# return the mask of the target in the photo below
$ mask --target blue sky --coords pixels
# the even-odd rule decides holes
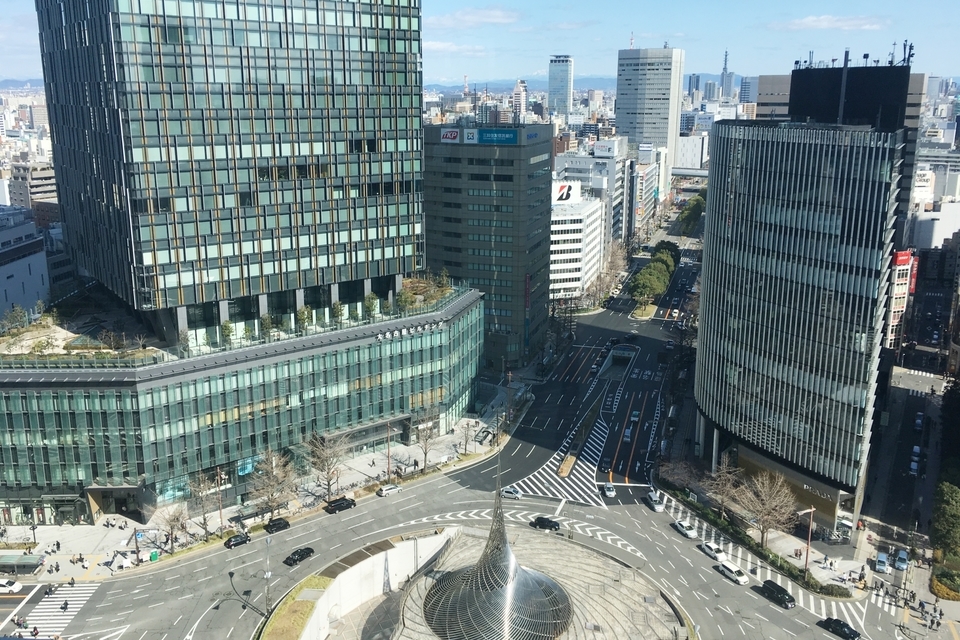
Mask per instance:
[[[567,54],[575,57],[575,75],[615,76],[617,49],[628,48],[632,31],[636,47],[660,47],[665,41],[686,51],[686,72],[720,73],[725,48],[730,50],[730,69],[741,76],[789,72],[795,59],[805,59],[812,48],[818,61],[842,57],[845,46],[850,48],[852,58],[861,62],[863,52],[885,61],[896,41],[899,60],[902,40],[913,41],[917,50],[913,69],[938,75],[960,74],[960,63],[951,32],[960,22],[950,2],[873,0],[782,2],[751,0],[576,0],[515,0],[498,4],[465,0],[423,0],[424,81],[458,84],[466,74],[471,82],[522,77],[528,79],[545,78],[550,54]],[[0,78],[30,78],[41,76],[34,0],[0,0]]]

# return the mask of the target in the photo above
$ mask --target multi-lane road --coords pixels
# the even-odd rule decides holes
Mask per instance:
[[[334,515],[316,514],[295,522],[290,529],[273,535],[257,534],[251,543],[231,550],[222,548],[166,560],[151,571],[121,575],[101,583],[63,586],[55,596],[44,598],[40,587],[14,603],[0,600],[0,607],[15,605],[44,636],[65,631],[70,638],[131,638],[135,640],[199,640],[249,637],[260,621],[259,613],[307,575],[365,546],[401,532],[422,530],[424,525],[489,522],[498,467],[502,485],[519,487],[525,496],[504,506],[509,524],[525,527],[537,514],[552,517],[584,542],[633,564],[680,602],[698,624],[702,638],[822,638],[826,633],[815,625],[824,616],[843,618],[870,638],[890,637],[899,611],[882,601],[838,603],[799,591],[749,553],[719,538],[713,529],[693,519],[699,538],[720,542],[732,559],[750,574],[750,584],[742,587],[721,576],[715,563],[671,525],[674,520],[691,516],[671,500],[660,514],[642,504],[665,410],[659,399],[666,382],[661,359],[673,331],[672,309],[683,310],[685,290],[695,281],[697,264],[683,264],[674,277],[666,308],[658,309],[652,322],[638,323],[628,317],[633,303],[622,296],[601,313],[579,317],[575,343],[547,380],[533,387],[535,399],[496,458],[407,485],[401,494],[361,500],[356,508]],[[563,479],[556,471],[572,445],[576,428],[599,402],[599,412],[577,452],[577,463]],[[759,594],[759,583],[770,578],[786,586],[799,601],[796,610],[781,610]],[[317,550],[314,556],[291,569],[280,562],[292,549],[305,546]],[[607,480],[615,483],[616,497],[603,497],[600,489]]]

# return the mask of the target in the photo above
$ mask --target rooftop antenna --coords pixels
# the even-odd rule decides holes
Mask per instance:
[[[634,36],[633,32],[631,32],[629,44],[629,48],[632,49],[634,48]]]
[[[809,51],[808,62],[808,66],[813,68],[814,64],[814,54],[813,49]]]
[[[888,64],[889,66],[893,66],[895,61],[895,55],[897,43],[895,40],[892,45],[892,49],[889,55]]]
[[[664,49],[668,49],[669,48],[669,44],[668,41],[664,41]]]

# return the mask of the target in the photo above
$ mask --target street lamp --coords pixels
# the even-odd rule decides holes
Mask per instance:
[[[36,535],[37,526],[35,523],[30,526],[33,536],[33,542],[36,547],[37,542]]]
[[[805,579],[808,575],[808,570],[810,555],[810,549],[812,537],[813,523],[813,515],[816,509],[812,506],[808,509],[797,513],[801,516],[809,513],[810,519],[809,517],[808,533],[806,551],[806,556],[804,570]]]

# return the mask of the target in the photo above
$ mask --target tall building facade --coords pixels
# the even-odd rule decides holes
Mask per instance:
[[[147,0],[105,0],[89,6],[66,0],[37,0],[40,36],[54,157],[67,159],[58,186],[67,241],[79,269],[104,284],[132,308],[147,315],[159,333],[172,343],[185,331],[196,344],[209,324],[241,323],[259,332],[262,316],[287,317],[301,307],[328,309],[333,302],[354,303],[371,290],[386,299],[396,292],[399,275],[417,270],[422,239],[420,182],[421,124],[419,3],[415,0],[390,5],[336,1],[322,7],[292,9],[285,1],[182,3]]]
[[[696,394],[701,419],[698,442],[708,443],[715,463],[719,453],[735,445],[741,466],[781,471],[793,485],[800,503],[816,506],[816,518],[831,527],[859,518],[881,367],[881,349],[887,342],[885,327],[892,311],[902,310],[903,291],[895,287],[904,277],[893,277],[895,230],[910,127],[907,116],[909,67],[795,70],[791,81],[790,122],[720,121],[711,130],[709,190],[704,241]]]
[[[646,143],[668,148],[667,167],[672,169],[680,132],[680,114],[682,106],[684,53],[681,49],[664,48],[660,49],[631,49],[619,51],[618,62],[616,111],[617,132],[628,137],[631,143]]]
[[[74,356],[0,358],[0,524],[94,522],[104,514],[120,513],[146,521],[157,505],[184,497],[197,477],[223,477],[220,490],[225,505],[249,499],[253,469],[265,448],[287,452],[301,473],[310,472],[305,440],[314,435],[345,434],[353,450],[385,447],[388,439],[416,441],[423,428],[446,430],[472,407],[483,342],[483,302],[480,292],[454,284],[428,285],[409,296],[396,296],[404,279],[422,263],[420,12],[417,0],[387,4],[338,1],[295,7],[281,0],[192,2],[109,0],[80,4],[67,0],[38,0],[40,36],[55,157],[65,167],[58,183],[68,247],[86,276],[96,279],[175,346]]]
[[[425,129],[424,201],[428,267],[434,274],[443,271],[485,293],[484,359],[487,366],[498,371],[532,362],[546,345],[549,285],[550,235],[550,196],[552,161],[552,125],[530,125],[518,127],[480,128],[429,126]]]
[[[513,112],[519,123],[526,116],[527,110],[528,92],[525,80],[518,80],[513,91],[512,98]]]
[[[574,61],[572,56],[566,55],[553,55],[549,61],[548,74],[548,111],[566,116],[573,111],[573,91]]]
[[[758,88],[758,77],[741,77],[740,88],[738,101],[742,104],[757,102]]]
[[[725,51],[724,56],[724,63],[722,72],[720,78],[720,89],[722,98],[728,100],[732,100],[734,96],[734,74],[728,70],[728,51]]]

